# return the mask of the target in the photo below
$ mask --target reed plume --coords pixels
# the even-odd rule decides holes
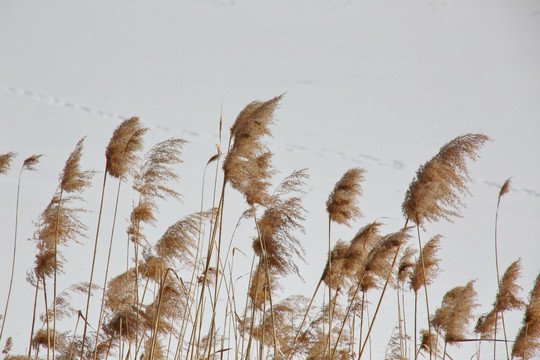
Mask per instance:
[[[298,273],[298,269],[295,257],[302,260],[304,259],[304,249],[299,241],[293,233],[294,230],[304,233],[304,228],[299,221],[304,220],[305,209],[303,208],[299,194],[303,193],[302,187],[308,177],[305,169],[295,171],[290,175],[286,177],[282,183],[278,186],[267,202],[267,206],[262,216],[257,222],[259,236],[253,240],[252,246],[257,256],[261,257],[265,256],[270,270],[282,275],[292,272]]]
[[[470,281],[467,285],[453,288],[444,295],[440,308],[437,309],[432,319],[432,325],[439,331],[443,331],[445,335],[444,337],[445,343],[454,343],[467,338],[467,327],[469,323],[474,317],[473,312],[474,308],[478,306],[476,302],[477,294],[473,287],[474,281]]]
[[[495,312],[501,312],[522,308],[526,305],[523,300],[519,298],[519,292],[521,288],[517,283],[518,278],[521,276],[521,259],[518,259],[509,266],[505,272],[499,284],[499,288],[494,305]]]
[[[135,166],[139,160],[138,152],[143,149],[143,136],[149,129],[142,127],[138,117],[133,117],[123,121],[114,131],[105,152],[106,160],[106,172],[115,178],[124,179],[126,175],[133,172]]]
[[[423,247],[421,255],[417,260],[415,264],[409,279],[411,288],[416,294],[420,288],[425,285],[431,285],[434,280],[437,276],[440,270],[439,265],[440,259],[436,256],[440,248],[440,241],[443,235],[436,235]],[[425,270],[425,278],[424,275],[424,268]],[[423,260],[423,266],[422,263],[422,258]]]
[[[362,195],[361,183],[364,179],[365,170],[358,168],[353,168],[348,170],[336,184],[326,203],[327,211],[331,220],[337,223],[349,226],[351,221],[361,216],[362,214],[357,204],[358,202],[358,196]]]
[[[476,160],[478,156],[477,152],[489,138],[482,134],[466,134],[457,137],[443,146],[435,156],[419,168],[406,193],[402,208],[404,216],[409,220],[420,226],[424,225],[426,221],[431,222],[443,219],[450,221],[452,217],[459,217],[459,208],[463,205],[461,195],[469,192],[466,183],[469,178],[466,159]]]
[[[167,182],[178,179],[180,177],[173,171],[172,167],[177,164],[182,162],[181,157],[181,151],[186,141],[182,139],[177,139],[173,138],[161,142],[157,144],[146,154],[144,162],[139,171],[135,176],[133,188],[139,193],[140,197],[130,216],[131,223],[128,229],[128,233],[133,241],[140,245],[145,238],[141,231],[141,223],[148,223],[152,224],[155,220],[155,214],[157,210],[156,200],[170,197],[180,199],[180,194],[168,186]]]
[[[322,277],[323,282],[328,286],[331,286],[333,290],[338,290],[345,285],[344,281],[347,279],[344,275],[345,268],[348,261],[348,257],[347,256],[349,251],[350,245],[340,239],[334,246],[331,252],[330,259],[332,264],[332,268],[330,269],[328,260],[323,272]]]
[[[522,321],[523,325],[516,338],[512,350],[512,356],[518,357],[525,360],[537,356],[540,352],[540,275],[538,275],[535,281],[533,289],[531,291],[529,298],[529,302],[526,306],[524,316]]]
[[[14,152],[8,152],[8,153],[0,155],[0,174],[6,174],[9,170],[11,166],[11,162],[13,159],[17,154]]]
[[[200,228],[202,221],[210,219],[216,211],[213,210],[203,212],[197,212],[189,215],[179,220],[169,227],[157,242],[155,248],[157,256],[165,260],[170,263],[175,260],[177,260],[188,265],[194,265],[194,256],[193,251],[196,247],[201,229]]]
[[[271,164],[271,153],[262,142],[263,136],[272,136],[269,126],[274,123],[274,113],[283,95],[281,95],[264,102],[256,101],[249,104],[240,112],[230,130],[231,142],[228,153],[223,164],[224,178],[231,186],[243,194],[249,205],[259,204],[264,205],[271,199],[268,190],[271,177],[275,172]]]

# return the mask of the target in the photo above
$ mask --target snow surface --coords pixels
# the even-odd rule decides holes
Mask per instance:
[[[332,239],[350,239],[358,228],[378,218],[386,224],[385,231],[394,232],[402,226],[401,202],[418,166],[431,158],[445,142],[466,132],[482,132],[494,139],[481,150],[481,158],[470,166],[472,181],[462,218],[426,226],[426,238],[440,232],[444,237],[441,253],[443,271],[429,291],[433,309],[447,290],[475,279],[480,303],[477,314],[488,311],[496,292],[493,249],[494,213],[500,185],[512,176],[512,191],[503,198],[500,212],[499,235],[502,270],[520,256],[523,264],[522,291],[526,297],[540,269],[538,258],[540,249],[540,4],[536,1],[384,1],[234,1],[110,1],[75,2],[55,0],[44,2],[3,0],[0,5],[0,153],[18,152],[11,172],[0,177],[0,226],[2,232],[0,285],[0,307],[4,305],[11,261],[17,172],[22,160],[34,153],[45,154],[36,173],[24,172],[22,184],[16,281],[4,338],[14,336],[14,350],[24,351],[29,333],[33,292],[24,279],[34,260],[33,225],[53,194],[63,165],[79,138],[86,136],[83,167],[103,171],[104,149],[115,127],[126,117],[136,115],[152,130],[146,141],[147,146],[171,137],[181,137],[191,142],[185,147],[177,190],[183,194],[183,202],[161,202],[158,226],[146,229],[148,238],[156,238],[177,219],[199,209],[202,175],[206,161],[214,154],[221,108],[224,121],[223,142],[238,112],[248,103],[286,93],[276,114],[278,121],[268,142],[274,154],[274,164],[283,177],[295,169],[309,168],[310,178],[304,203],[309,212],[301,239],[307,251],[305,264],[298,262],[305,281],[292,277],[283,282],[282,297],[299,293],[310,297],[326,261],[327,219],[324,203],[335,182],[352,166],[367,170],[361,207],[364,217],[351,228],[334,225]],[[87,281],[100,189],[100,171],[91,190],[85,195],[89,240],[65,250],[68,263],[61,284],[66,286],[75,281]],[[393,311],[386,310],[375,325],[373,359],[381,359],[396,320]],[[132,201],[126,189],[112,273],[118,274],[125,267],[123,234]],[[250,257],[252,225],[243,224],[233,242]],[[245,207],[242,198],[230,189],[229,224],[234,224]],[[468,344],[448,351],[455,359],[472,357],[476,347]],[[520,326],[521,313],[508,320],[511,334]],[[389,293],[382,305],[394,310],[394,294]],[[482,358],[490,357],[491,346],[482,348]],[[110,220],[112,207],[110,203],[103,216]],[[114,198],[112,186],[107,199]]]

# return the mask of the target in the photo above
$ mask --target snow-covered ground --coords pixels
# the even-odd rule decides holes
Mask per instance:
[[[307,251],[307,263],[299,265],[305,281],[290,277],[284,284],[282,296],[299,293],[310,297],[326,261],[327,217],[324,204],[337,179],[352,166],[367,170],[360,206],[365,216],[352,227],[334,226],[332,238],[349,240],[361,226],[380,218],[389,233],[398,230],[404,221],[401,211],[402,198],[419,165],[430,159],[444,143],[465,132],[483,132],[493,140],[480,151],[481,158],[470,166],[472,181],[462,217],[451,224],[443,222],[426,226],[426,238],[440,232],[444,236],[441,253],[443,271],[429,291],[435,308],[446,291],[475,278],[480,304],[477,314],[488,311],[496,292],[493,246],[494,218],[499,186],[512,176],[512,191],[502,199],[499,227],[501,269],[521,256],[523,296],[527,295],[540,269],[540,100],[540,4],[536,1],[406,1],[210,1],[101,1],[75,2],[54,0],[41,2],[3,0],[0,6],[0,153],[17,152],[12,171],[0,177],[0,227],[3,233],[0,254],[0,304],[2,310],[9,280],[18,169],[23,159],[35,153],[45,154],[35,173],[25,172],[22,184],[16,283],[4,338],[14,336],[14,348],[24,352],[28,340],[33,292],[24,279],[33,262],[33,225],[53,194],[63,165],[79,138],[86,136],[83,167],[103,171],[104,149],[115,127],[125,118],[136,115],[151,129],[145,141],[148,146],[173,136],[186,139],[178,186],[184,202],[161,202],[158,226],[148,229],[148,238],[157,237],[177,219],[199,209],[201,181],[205,163],[215,152],[221,110],[224,123],[224,140],[238,112],[248,103],[286,93],[277,112],[269,147],[274,153],[274,164],[283,177],[295,169],[309,168],[310,178],[304,203],[309,212],[301,239]],[[74,281],[87,281],[92,240],[68,248],[64,287]],[[381,359],[395,323],[394,311],[386,311],[374,330],[374,359]],[[99,203],[99,171],[93,188],[85,195],[89,239],[93,238]],[[235,237],[235,245],[250,255],[253,229],[246,224]],[[228,233],[244,207],[242,198],[231,191],[231,225]],[[464,345],[461,350],[451,348],[454,359],[471,357],[475,345]],[[124,230],[131,203],[126,189],[120,229]],[[521,313],[509,320],[511,330],[519,327]],[[121,272],[126,260],[118,260],[113,269]],[[384,302],[392,309],[393,293]],[[492,356],[486,346],[481,357]],[[123,244],[114,249],[120,254]]]

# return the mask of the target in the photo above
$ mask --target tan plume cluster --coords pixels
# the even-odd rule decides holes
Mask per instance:
[[[40,154],[40,155],[35,154],[25,159],[23,163],[22,170],[35,171],[36,169],[36,167],[35,167],[39,162],[40,158],[44,155]]]
[[[139,172],[135,177],[134,184],[134,188],[141,196],[149,198],[156,198],[163,199],[167,197],[179,198],[180,194],[167,186],[167,182],[179,179],[178,175],[173,171],[172,167],[182,162],[180,157],[182,149],[186,142],[184,139],[172,138],[161,142],[153,146],[146,156],[143,164]]]
[[[439,264],[440,260],[437,256],[437,253],[440,248],[440,241],[442,237],[441,235],[435,235],[423,248],[421,254],[417,260],[410,276],[410,286],[416,294],[420,288],[425,285],[430,285],[439,273]],[[424,277],[424,271],[425,273],[425,280]]]
[[[192,265],[193,260],[193,251],[197,245],[198,236],[200,235],[202,223],[210,218],[215,211],[212,210],[204,212],[196,212],[181,219],[169,227],[155,245],[156,252],[159,257],[166,260],[169,263],[176,259],[188,265]]]
[[[361,290],[365,292],[370,289],[378,287],[380,281],[385,282],[387,278],[392,271],[395,257],[400,249],[410,237],[408,232],[411,228],[403,228],[400,231],[386,235],[379,241],[375,245],[368,255],[368,259],[363,267],[358,268],[355,275],[357,280],[361,285]]]
[[[344,284],[345,279],[344,274],[345,267],[347,263],[350,245],[340,239],[339,241],[337,241],[332,250],[330,255],[331,265],[332,263],[331,270],[328,261],[322,275],[322,278],[325,283],[333,289],[337,289],[341,288]]]
[[[267,206],[262,216],[257,223],[259,233],[259,237],[254,239],[252,245],[255,252],[261,258],[264,252],[266,253],[266,260],[271,271],[283,275],[293,272],[299,273],[295,258],[303,260],[304,250],[301,244],[292,231],[297,231],[304,232],[304,228],[300,223],[304,218],[305,209],[303,208],[299,194],[303,193],[302,189],[308,176],[305,169],[295,171],[284,180],[278,187],[267,203]]]
[[[397,269],[397,279],[402,288],[404,288],[404,284],[406,280],[410,278],[414,269],[416,262],[414,261],[414,257],[418,251],[409,245],[405,250],[399,261]]]
[[[272,322],[277,330],[275,333],[281,352],[286,354],[291,351],[290,347],[294,338],[298,326],[301,319],[302,310],[307,308],[308,299],[299,295],[295,295],[285,298],[273,306],[273,317],[272,311],[268,310],[264,313],[264,318],[261,323],[254,330],[254,337],[260,341],[264,340],[266,345],[272,345],[274,342],[274,334]],[[299,353],[301,347],[297,347],[295,351]]]
[[[177,319],[183,315],[187,296],[186,292],[180,282],[170,274],[166,278],[162,278],[157,295],[153,302],[145,306],[144,317],[147,329],[157,329],[158,333],[165,333],[173,330],[171,323],[174,319]]]
[[[143,136],[149,129],[142,127],[138,117],[133,117],[123,121],[114,131],[112,136],[106,149],[106,169],[107,173],[116,178],[124,178],[126,174],[132,172],[139,159],[137,152],[143,148]]]
[[[433,158],[419,168],[406,193],[402,208],[405,217],[418,225],[422,225],[426,222],[436,221],[442,218],[448,220],[455,216],[459,216],[459,209],[462,205],[461,195],[469,191],[465,182],[470,178],[466,164],[467,159],[475,160],[478,156],[477,152],[489,138],[482,134],[464,134],[445,144]]]
[[[518,294],[521,288],[517,283],[518,278],[520,277],[521,267],[520,259],[518,259],[508,267],[499,283],[499,287],[493,307],[489,312],[480,316],[475,327],[475,332],[480,335],[482,339],[492,339],[498,326],[498,314],[510,310],[523,308],[525,304]]]
[[[4,174],[8,172],[10,168],[12,159],[17,155],[15,152],[8,152],[8,153],[0,155],[0,174]]]
[[[38,253],[36,257],[35,271],[41,276],[43,275],[48,276],[52,274],[56,265],[59,271],[62,266],[62,258],[58,253],[57,263],[55,266],[55,256],[58,244],[64,245],[71,241],[77,242],[79,237],[85,237],[86,226],[78,220],[78,214],[84,211],[84,209],[67,207],[72,197],[64,197],[62,200],[56,193],[53,198],[41,215],[38,225],[38,229],[33,236],[37,241],[37,245]]]
[[[256,101],[249,104],[240,112],[230,130],[232,143],[223,164],[225,180],[234,188],[244,195],[249,205],[260,204],[265,205],[270,197],[268,193],[269,181],[274,172],[271,162],[271,153],[262,142],[263,136],[272,136],[269,126],[274,123],[274,112],[283,95],[264,102]]]
[[[509,266],[505,272],[499,284],[499,290],[496,296],[496,300],[494,306],[495,312],[500,312],[523,308],[525,304],[522,299],[519,298],[519,292],[522,288],[516,283],[521,274],[521,261],[519,258]]]
[[[512,351],[512,356],[528,359],[533,358],[540,350],[540,275],[538,275],[536,279],[532,290],[529,297],[529,302],[526,306],[523,321],[522,320],[523,325],[516,338]]]
[[[336,184],[326,203],[327,211],[332,221],[349,226],[351,221],[361,216],[361,211],[357,205],[358,201],[358,196],[362,195],[362,189],[360,184],[363,180],[364,170],[359,168],[353,168],[348,170]]]
[[[164,199],[167,197],[180,198],[180,194],[169,187],[167,183],[173,180],[177,180],[179,176],[173,171],[172,167],[177,164],[182,162],[180,157],[182,149],[186,142],[185,140],[173,138],[161,142],[152,147],[145,157],[144,162],[139,171],[135,176],[133,188],[140,194],[139,201],[132,211],[130,218],[131,222],[127,231],[131,238],[136,243],[141,244],[145,238],[141,231],[141,223],[148,223],[153,224],[155,220],[155,213],[157,210],[156,199]]]
[[[273,273],[274,272],[267,273],[266,269],[262,262],[259,263],[251,279],[251,283],[249,289],[249,296],[252,301],[254,306],[259,309],[268,301],[271,295],[270,292],[274,292],[276,285],[277,287],[277,282]],[[268,280],[271,280],[269,285]]]
[[[81,192],[86,187],[90,185],[91,179],[95,172],[90,170],[83,171],[80,167],[80,159],[82,155],[84,138],[81,138],[66,162],[63,170],[60,176],[60,186],[61,190],[68,193],[77,192]]]
[[[432,325],[439,331],[443,331],[445,335],[444,338],[446,342],[451,343],[467,338],[467,327],[469,323],[474,317],[473,312],[474,308],[478,306],[476,302],[477,294],[473,286],[474,281],[470,281],[467,285],[453,288],[444,295],[440,308],[437,309],[434,316],[431,321]]]

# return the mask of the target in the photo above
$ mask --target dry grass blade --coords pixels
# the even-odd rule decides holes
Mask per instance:
[[[437,155],[419,168],[406,193],[402,208],[405,217],[421,226],[426,222],[436,221],[442,218],[448,220],[459,215],[459,209],[462,205],[461,195],[468,192],[466,182],[469,178],[468,170],[466,164],[467,159],[475,160],[478,156],[477,152],[489,138],[482,134],[465,134],[454,139],[442,147]]]
[[[8,153],[0,155],[0,174],[4,174],[8,172],[10,168],[12,159],[17,155],[15,152],[8,152]]]
[[[265,205],[269,200],[268,188],[270,184],[269,180],[274,172],[271,162],[271,153],[262,142],[262,136],[272,136],[269,126],[274,123],[274,112],[283,95],[264,102],[256,101],[249,104],[240,112],[230,131],[232,144],[223,164],[225,180],[234,188],[244,195],[249,205],[260,204]]]
[[[336,184],[326,203],[327,211],[332,221],[349,226],[351,221],[361,216],[361,211],[357,205],[358,201],[358,198],[362,193],[361,183],[364,179],[365,170],[358,168],[353,168],[348,170]]]
[[[149,129],[143,128],[140,123],[139,118],[133,117],[123,121],[114,131],[112,136],[106,149],[106,169],[107,173],[116,178],[124,178],[127,173],[131,172],[134,166],[139,160],[137,152],[141,150],[143,146],[143,136]]]

